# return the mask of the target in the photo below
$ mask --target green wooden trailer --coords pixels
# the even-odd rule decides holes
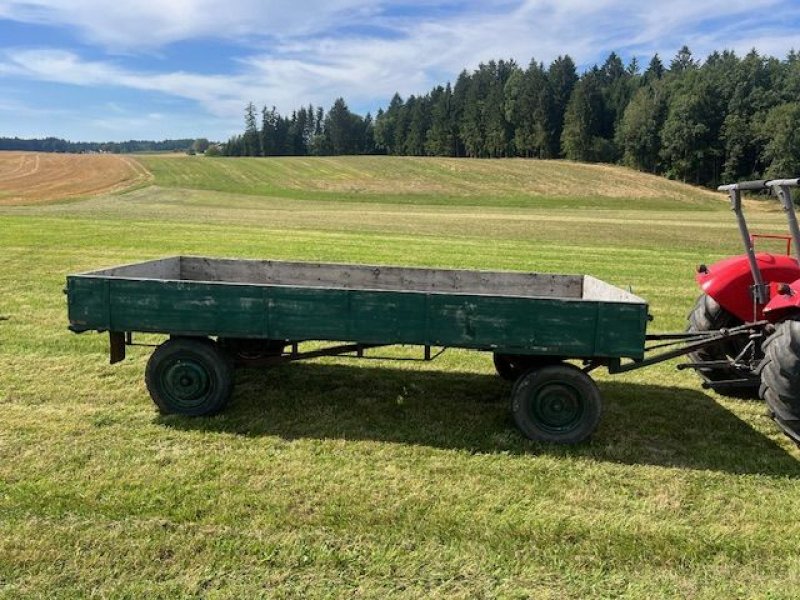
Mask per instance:
[[[371,347],[400,344],[422,346],[427,361],[446,348],[464,348],[492,352],[498,374],[515,382],[511,396],[514,419],[525,436],[542,441],[573,443],[586,439],[596,428],[603,408],[599,391],[588,372],[601,365],[614,372],[652,363],[644,358],[648,309],[643,299],[588,275],[564,275],[230,259],[178,256],[67,276],[69,327],[74,332],[98,331],[110,334],[111,363],[122,360],[135,332],[154,333],[170,336],[154,351],[145,369],[148,390],[161,412],[197,416],[218,413],[230,399],[235,365],[270,365],[326,355],[363,355]]]

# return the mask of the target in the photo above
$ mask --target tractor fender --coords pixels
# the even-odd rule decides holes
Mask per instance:
[[[764,318],[772,322],[776,322],[784,319],[791,314],[796,314],[800,313],[800,279],[787,283],[774,282],[770,284],[770,300],[764,308]]]
[[[755,316],[751,288],[755,284],[746,255],[740,255],[724,259],[709,266],[699,268],[696,279],[702,290],[728,311],[744,322],[761,319],[765,317],[762,307],[758,307]],[[773,283],[796,282],[800,279],[800,266],[795,258],[785,255],[776,255],[769,253],[757,253],[756,260],[765,283],[769,284]]]

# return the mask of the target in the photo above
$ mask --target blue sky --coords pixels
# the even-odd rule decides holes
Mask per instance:
[[[0,0],[0,136],[39,137],[53,135],[74,140],[156,139],[205,136],[220,140],[241,129],[243,106],[250,100],[287,112],[308,102],[328,107],[337,96],[344,96],[353,110],[363,113],[385,105],[396,90],[404,95],[427,92],[433,84],[455,79],[459,71],[493,58],[512,58],[525,66],[532,57],[545,62],[567,52],[582,68],[603,60],[611,51],[646,62],[657,51],[667,62],[684,43],[701,59],[714,49],[732,49],[742,54],[755,47],[762,53],[782,57],[792,48],[800,50],[800,0],[501,0],[497,2],[454,0],[311,0],[288,2],[241,0]]]

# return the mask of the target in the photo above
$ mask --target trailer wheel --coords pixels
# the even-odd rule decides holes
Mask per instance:
[[[218,343],[221,348],[232,356],[237,365],[248,366],[256,366],[266,358],[280,356],[283,352],[287,344],[285,340],[242,338],[219,338]]]
[[[775,331],[764,342],[762,346],[765,355],[758,368],[761,379],[759,395],[767,404],[775,420],[788,436],[800,444],[800,320],[788,320],[777,324]]]
[[[535,441],[565,444],[576,444],[586,440],[596,429],[602,416],[602,397],[596,384],[587,374],[573,365],[559,364],[532,369],[519,378],[511,393],[511,410],[517,426],[526,437]]]
[[[507,381],[514,382],[527,371],[533,368],[560,363],[562,359],[558,357],[545,356],[539,355],[524,355],[514,354],[494,353],[493,360],[495,368],[499,376]]]
[[[743,325],[742,321],[719,305],[714,299],[704,293],[699,296],[692,310],[688,316],[687,333],[713,331]],[[689,359],[693,362],[724,361],[729,357],[734,358],[742,352],[747,342],[740,338],[701,349],[689,354]],[[711,383],[724,380],[742,378],[741,372],[732,367],[711,367],[697,369],[698,374],[705,380]],[[722,395],[738,398],[757,398],[758,392],[756,386],[746,384],[741,386],[721,388],[715,391]]]
[[[189,416],[213,415],[223,409],[232,394],[233,386],[233,367],[230,360],[217,344],[208,339],[173,338],[159,345],[148,361],[145,376],[146,384],[152,399],[163,414],[179,414]]]

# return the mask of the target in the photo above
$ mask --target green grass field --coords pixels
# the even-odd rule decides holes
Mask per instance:
[[[604,419],[592,442],[578,447],[548,447],[521,439],[507,411],[510,386],[495,375],[488,355],[452,350],[433,363],[328,359],[238,373],[234,401],[226,413],[210,419],[158,417],[142,383],[148,348],[132,348],[125,363],[109,367],[105,336],[68,333],[63,288],[66,273],[180,253],[235,257],[264,257],[593,274],[649,300],[656,330],[680,330],[697,292],[692,276],[697,263],[740,252],[735,224],[722,196],[618,168],[556,162],[381,158],[254,159],[148,156],[138,159],[154,174],[154,185],[116,195],[0,210],[0,597],[241,598],[442,597],[453,598],[584,598],[588,597],[795,598],[800,592],[800,453],[767,418],[762,403],[727,399],[702,390],[694,376],[666,364],[623,376],[596,375],[607,404]],[[751,204],[753,230],[781,233],[785,228],[780,212]],[[392,353],[406,358],[418,351],[401,347]]]

